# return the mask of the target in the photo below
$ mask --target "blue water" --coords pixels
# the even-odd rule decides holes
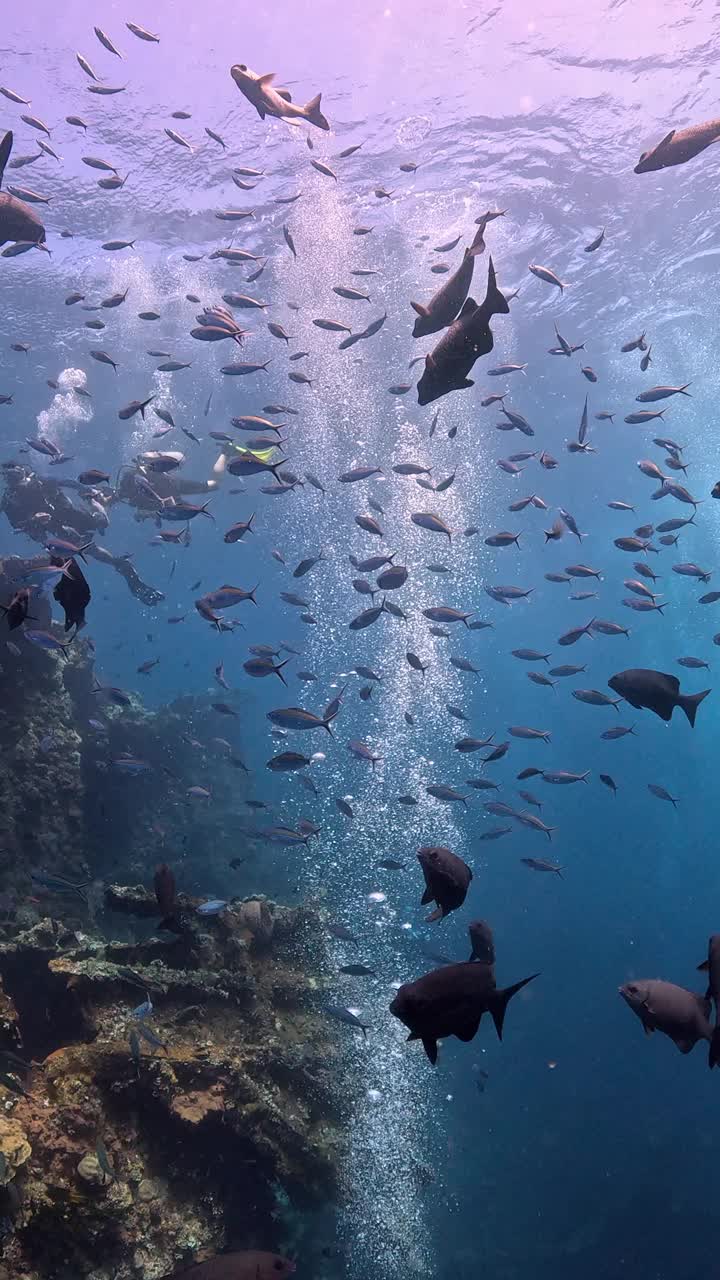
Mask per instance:
[[[211,479],[219,450],[206,434],[274,402],[298,408],[286,431],[289,469],[321,478],[326,496],[307,485],[276,499],[259,494],[262,479],[223,480],[188,549],[148,546],[156,528],[117,505],[101,545],[131,555],[140,575],[166,594],[158,608],[144,609],[112,570],[91,561],[89,623],[100,681],[139,692],[149,709],[187,693],[220,696],[212,672],[222,659],[241,721],[212,727],[236,743],[252,772],[252,789],[284,823],[309,815],[323,830],[310,852],[274,851],[253,870],[255,891],[323,893],[334,915],[359,934],[378,980],[338,979],[337,1000],[361,1008],[373,1031],[348,1049],[346,1088],[355,1103],[340,1225],[348,1277],[449,1277],[481,1270],[495,1280],[634,1276],[678,1280],[711,1274],[715,1089],[702,1045],[686,1059],[659,1033],[647,1039],[616,990],[633,976],[666,978],[697,990],[720,881],[714,862],[716,693],[701,707],[694,732],[679,711],[668,726],[647,712],[581,705],[572,688],[606,689],[612,673],[634,665],[675,672],[688,692],[715,684],[715,606],[696,603],[707,588],[671,572],[681,560],[716,569],[714,315],[717,162],[712,150],[682,169],[635,177],[638,153],[673,127],[715,115],[713,10],[672,4],[653,16],[627,4],[512,6],[257,4],[249,12],[158,1],[143,21],[163,42],[143,45],[125,31],[123,9],[73,2],[58,27],[48,4],[3,18],[1,81],[32,100],[30,109],[0,99],[0,129],[14,128],[16,156],[34,150],[24,109],[48,121],[58,155],[13,173],[11,180],[53,197],[45,218],[51,252],[3,260],[1,390],[16,402],[0,411],[4,458],[16,457],[25,437],[44,430],[75,460],[46,474],[74,476],[88,466],[114,471],[144,448],[182,449],[187,476]],[[455,267],[485,208],[508,209],[486,234],[502,289],[520,291],[509,316],[494,319],[495,351],[475,366],[475,386],[423,409],[386,389],[418,378],[407,363],[438,340],[413,342],[410,299],[428,299],[444,279],[428,270],[440,258]],[[419,944],[463,958],[467,921],[482,916],[494,926],[499,982],[543,974],[510,1008],[502,1046],[485,1021],[474,1043],[445,1042],[435,1071],[386,1011],[397,984],[432,967]],[[677,477],[702,504],[677,545],[649,556],[666,614],[639,615],[621,605],[634,558],[612,544],[642,524],[692,514],[671,497],[655,504],[638,460],[664,461],[653,435],[677,439],[690,471]],[[245,287],[246,271],[206,257],[231,239],[269,262],[251,291],[269,310],[236,314],[251,331],[241,359],[271,362],[267,373],[227,380],[218,369],[238,353],[189,338],[198,306]],[[539,797],[553,840],[483,812],[485,795],[462,787],[479,762],[452,749],[465,733],[502,741],[513,724],[549,730],[550,744],[513,740],[506,759],[486,769],[511,805],[521,785]],[[228,77],[231,61],[276,72],[301,102],[321,88],[331,134],[258,119]],[[415,850],[423,843],[448,844],[474,868],[466,907],[441,925],[425,925]],[[347,623],[370,602],[353,592],[350,553],[361,559],[382,547],[411,570],[396,599],[407,615],[353,634]],[[251,643],[289,644],[318,683],[250,681],[241,668]],[[318,712],[346,685],[335,733],[272,739],[266,711],[294,703]],[[193,598],[226,582],[257,590],[258,603],[233,610],[246,629],[219,636],[195,614]],[[643,387],[691,382],[692,397],[667,400],[667,419],[642,428],[622,423]],[[580,677],[540,689],[510,652],[524,646],[588,668]],[[198,447],[177,431],[153,443],[157,419],[117,421],[118,407],[150,394],[203,441]],[[312,768],[319,799],[263,767],[278,749],[325,752]],[[421,610],[442,603],[472,612],[493,628],[433,639]],[[345,352],[310,320],[320,315],[360,328],[387,310],[383,331]],[[534,438],[495,430],[499,415],[479,401],[498,389],[534,426]],[[631,636],[585,638],[559,649],[558,636],[596,616],[623,623]],[[390,470],[410,459],[456,481],[436,496]],[[525,766],[591,772],[586,786],[554,787],[515,776]],[[131,176],[121,192],[103,192],[81,155],[103,156]],[[602,582],[550,585],[543,576],[579,561],[602,571]],[[124,306],[91,315],[62,301],[75,288],[93,302],[128,287]],[[532,458],[514,478],[496,462],[524,449],[551,452],[560,465],[547,472]],[[126,93],[91,97],[74,50]],[[411,511],[437,511],[455,533],[452,542],[413,526]],[[543,545],[560,505],[586,536]],[[382,542],[354,525],[371,496],[382,505]],[[483,591],[498,583],[533,588],[529,598],[507,609]],[[293,365],[265,324],[278,321],[309,356]],[[228,174],[238,164],[267,172],[253,193],[237,191]],[[653,352],[649,372],[619,346],[646,330]],[[587,393],[593,454],[570,455]],[[426,796],[430,783],[447,783],[468,794],[468,809]],[[204,892],[226,894],[225,870],[204,853]],[[349,738],[363,738],[383,760],[374,772],[347,752]],[[159,375],[147,347],[193,362],[181,373]],[[569,360],[549,355],[555,326],[585,348]],[[83,371],[92,401],[45,385]],[[336,477],[359,464],[381,466],[384,476],[352,486]],[[359,701],[358,662],[383,675],[369,702]],[[504,529],[522,533],[521,549],[491,550],[483,538]],[[563,294],[527,273],[528,262],[550,266],[568,286]],[[26,555],[38,547],[3,524],[2,551]],[[222,532],[255,512],[254,534],[228,547]],[[519,859],[548,858],[562,865],[564,878],[532,873]],[[94,41],[98,21],[128,57],[121,65]],[[508,513],[511,501],[534,492],[551,510]],[[213,213],[227,207],[253,207],[256,219],[222,224]],[[307,598],[316,626],[278,598],[283,589]],[[342,301],[332,285],[367,287],[372,303]],[[328,560],[295,583],[294,564],[323,550]],[[599,734],[616,723],[635,725],[635,736],[608,743]],[[486,370],[504,362],[527,363],[525,374],[488,378]],[[488,254],[476,260],[473,296],[483,298]],[[118,361],[118,375],[87,357],[99,345]],[[135,252],[103,253],[101,242],[137,238]],[[678,667],[685,654],[708,660],[711,673]],[[651,782],[678,797],[677,810],[648,793]],[[405,663],[408,649],[430,664],[425,679]],[[471,659],[480,676],[455,671],[450,654]],[[197,147],[193,155],[165,137],[174,127]],[[73,111],[88,121],[86,138],[62,121]],[[97,314],[108,324],[98,341],[82,324]],[[390,855],[410,864],[400,874],[375,867]],[[203,756],[195,782],[213,785],[213,766]],[[310,168],[311,156],[336,170],[337,183]],[[162,661],[145,680],[135,668],[157,654]],[[352,798],[353,822],[337,812],[336,797]],[[510,834],[486,844],[482,832],[509,824]],[[313,387],[293,386],[287,370],[307,372]],[[582,251],[604,226],[607,239],[595,254]],[[226,138],[227,153],[205,137],[205,124]],[[282,241],[285,222],[296,240],[297,263]],[[462,706],[470,724],[451,720],[446,703]],[[143,324],[136,313],[153,307],[163,319]],[[635,514],[608,510],[611,499],[633,504]],[[597,780],[602,771],[617,781],[616,797]],[[598,599],[570,601],[569,592],[588,588]],[[359,958],[337,942],[338,965]],[[31,342],[27,356],[8,350],[11,341]],[[413,810],[396,803],[407,792],[420,800]],[[450,255],[431,249],[460,235]],[[297,204],[273,203],[301,189]],[[218,827],[238,815],[214,812]]]

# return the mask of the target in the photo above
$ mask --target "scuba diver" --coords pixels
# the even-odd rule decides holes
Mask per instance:
[[[2,474],[5,482],[0,507],[16,533],[23,534],[44,547],[49,536],[74,538],[81,541],[98,534],[103,536],[109,523],[107,511],[120,501],[134,508],[135,520],[158,519],[159,500],[182,501],[186,495],[208,494],[216,488],[218,482],[188,479],[178,475],[154,474],[149,485],[151,492],[136,482],[143,477],[142,467],[134,466],[120,468],[116,489],[103,489],[86,486],[74,479],[58,479],[40,475],[27,466],[11,462],[2,464]],[[152,606],[164,600],[164,593],[143,581],[126,555],[116,555],[93,542],[85,551],[86,556],[108,565],[124,579],[133,595],[146,605]],[[68,573],[71,578],[81,573],[76,564]],[[75,599],[82,593],[81,584],[76,579]],[[84,506],[72,500],[73,493],[85,500]],[[61,591],[69,593],[69,587],[61,585]]]

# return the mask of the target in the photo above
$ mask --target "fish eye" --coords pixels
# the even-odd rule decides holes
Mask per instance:
[[[634,995],[638,994],[638,987],[634,984],[628,984],[627,989],[628,993]]]
[[[238,64],[240,70],[244,72],[247,71],[247,65],[245,64]]]
[[[279,1271],[283,1270],[283,1264],[280,1259],[276,1259],[273,1265],[274,1270]]]

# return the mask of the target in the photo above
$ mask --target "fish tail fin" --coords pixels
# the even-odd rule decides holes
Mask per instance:
[[[510,309],[508,301],[502,293],[497,285],[496,275],[492,258],[490,256],[488,267],[488,278],[487,291],[485,301],[485,305],[489,310],[489,315],[508,313]]]
[[[707,689],[696,694],[688,695],[680,695],[678,698],[678,703],[682,708],[686,715],[692,728],[695,724],[695,720],[698,708],[702,701],[707,697],[711,690]]]
[[[325,131],[329,131],[330,127],[329,123],[326,118],[322,113],[320,108],[321,100],[321,94],[319,93],[305,104],[304,111],[305,117],[313,124]]]
[[[688,396],[688,398],[691,398],[689,392],[687,392],[687,387],[692,384],[688,383],[679,388],[679,392],[684,395]]]
[[[208,501],[200,507],[200,511],[214,521],[214,516],[207,509],[211,500],[212,499],[208,499]],[[163,498],[163,505],[167,500]]]
[[[519,991],[540,974],[536,973],[507,988],[498,990],[494,994],[490,1010],[497,1031],[498,1039],[502,1040],[504,1019],[509,1002]]]
[[[433,1039],[424,1037],[422,1040],[424,1050],[432,1065],[437,1065],[438,1050],[437,1041]]]
[[[716,1026],[714,1030],[710,1041],[708,1061],[709,1067],[711,1069],[720,1063],[720,1027]]]
[[[12,131],[7,131],[0,145],[0,185],[2,184],[2,180],[5,168],[10,158],[13,145],[13,135]]]
[[[288,664],[292,660],[289,658],[280,663],[275,668],[275,672],[279,677],[285,686],[287,687],[287,682],[284,677],[281,669]]]
[[[470,256],[480,256],[484,251],[486,246],[484,240],[485,220],[481,220],[474,238],[471,245],[465,251],[465,257]]]

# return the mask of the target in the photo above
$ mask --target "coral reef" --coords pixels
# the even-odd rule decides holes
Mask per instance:
[[[118,702],[94,685],[93,646],[80,632],[63,656],[30,645],[20,629],[3,633],[4,690],[0,716],[0,1093],[0,1280],[155,1280],[227,1247],[289,1250],[302,1242],[309,1211],[328,1211],[336,1196],[339,1138],[346,1105],[338,1085],[336,1027],[314,1009],[329,978],[320,921],[309,908],[281,906],[259,897],[238,900],[214,917],[197,914],[197,899],[180,893],[181,932],[159,932],[157,900],[145,886],[154,863],[171,855],[178,877],[188,889],[257,884],[258,863],[242,813],[249,791],[242,754],[241,717],[224,726],[233,744],[220,737],[210,698],[184,698],[152,712],[133,694]],[[0,601],[7,604],[32,562],[11,557],[0,564]],[[57,634],[46,595],[32,595],[33,626]],[[190,787],[212,782],[212,803],[191,801]],[[116,766],[129,756],[141,760],[146,771],[135,776]],[[263,859],[263,888],[271,882]]]
[[[0,1074],[0,1186],[4,1264],[14,1279],[37,1280],[154,1280],[225,1246],[283,1248],[293,1232],[287,1214],[322,1206],[335,1197],[342,1106],[334,1070],[337,1040],[328,1021],[312,1007],[327,975],[320,922],[310,909],[281,907],[260,898],[236,903],[215,917],[201,918],[190,899],[180,899],[187,928],[178,936],[148,935],[147,918],[156,910],[153,897],[142,887],[111,886],[106,890],[107,910],[135,919],[143,941],[101,941],[46,918],[0,947],[0,1073],[7,1048],[6,1075]],[[26,1077],[18,1054],[34,1063]]]

